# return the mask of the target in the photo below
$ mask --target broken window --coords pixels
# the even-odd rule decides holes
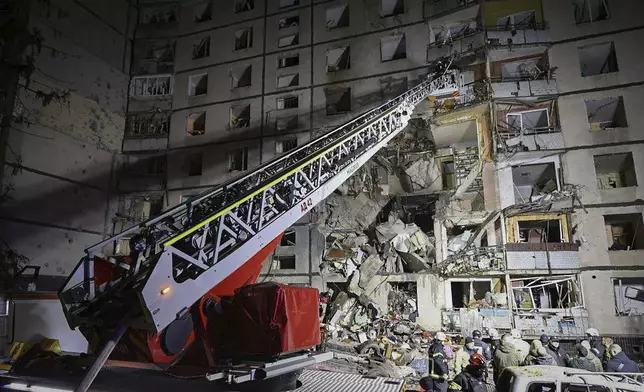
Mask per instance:
[[[455,280],[450,280],[451,298],[451,306],[447,305],[451,308],[468,308],[472,304],[478,301],[484,300],[486,297],[486,293],[492,293],[492,279],[487,279],[485,280],[469,280],[465,281]]]
[[[277,88],[282,88],[298,86],[299,84],[299,74],[291,74],[287,75],[281,75],[277,77]]]
[[[330,30],[349,26],[350,19],[349,18],[349,4],[343,4],[337,6],[326,8],[326,29]]]
[[[212,0],[207,2],[201,3],[194,6],[193,11],[193,19],[195,23],[198,23],[212,20]]]
[[[325,88],[326,106],[326,111],[327,115],[332,115],[344,113],[347,113],[351,111],[351,88]]]
[[[552,161],[548,163],[524,165],[512,167],[512,173],[515,199],[515,203],[524,203],[538,200],[543,196],[558,190],[558,184],[555,165]]]
[[[133,72],[137,74],[156,74],[169,73],[173,71],[174,63],[174,41],[170,40],[147,40],[142,43],[142,47],[139,51],[138,46],[135,49],[135,61],[133,61]]]
[[[278,262],[278,269],[283,270],[295,270],[296,268],[296,259],[294,255],[290,256],[286,256],[280,255],[281,256],[276,256],[276,258]]]
[[[619,72],[614,43],[612,42],[605,42],[603,43],[595,44],[583,46],[578,48],[581,73],[582,77],[597,75],[615,72]]]
[[[406,41],[405,36],[403,33],[402,35],[386,37],[381,38],[380,43],[381,61],[384,62],[406,58]]]
[[[198,113],[193,113],[188,116],[187,127],[187,133],[194,136],[198,135],[202,135],[205,133],[206,117],[206,112],[202,112]]]
[[[642,217],[641,213],[634,213],[630,214],[624,214],[604,215],[605,226],[609,249],[614,251],[625,250],[644,249],[644,229],[642,226]]]
[[[234,36],[235,36],[234,43],[234,51],[242,50],[244,49],[251,48],[252,46],[253,35],[253,31],[252,27],[247,28],[235,31]]]
[[[245,128],[250,126],[250,103],[245,105],[241,105],[230,107],[230,118],[229,125],[231,129],[241,128]]]
[[[345,46],[343,47],[333,48],[326,50],[326,66],[327,72],[333,72],[350,69],[350,46]]]
[[[276,141],[276,153],[284,153],[293,149],[297,147],[297,139],[298,138],[295,137],[286,139]]]
[[[453,189],[456,187],[456,176],[455,163],[453,159],[447,160],[441,160],[441,171],[443,187],[444,190]]]
[[[526,310],[535,309],[565,309],[584,305],[582,304],[581,291],[576,276],[572,275],[553,276],[511,279],[511,284],[515,309],[522,309]]]
[[[188,96],[193,97],[207,94],[208,90],[208,73],[203,74],[195,75],[190,76],[189,83]]]
[[[496,25],[498,29],[503,30],[520,30],[532,28],[536,27],[536,10],[531,10],[529,11],[525,11],[509,15],[498,19]]]
[[[613,280],[614,291],[615,297],[616,315],[621,316],[637,316],[644,315],[644,278],[618,278]]]
[[[628,127],[625,110],[623,97],[619,96],[620,97],[612,97],[590,100],[586,100],[585,102],[589,123],[591,127],[591,131],[598,131],[607,129]]]
[[[296,245],[296,234],[295,230],[286,230],[283,234],[283,235],[280,242],[280,246],[292,246]]]
[[[278,110],[297,108],[299,107],[299,96],[295,95],[291,96],[284,96],[276,99],[276,105]]]
[[[516,133],[529,134],[535,134],[541,131],[546,131],[550,129],[549,114],[547,109],[539,109],[535,110],[525,111],[522,112],[508,113],[506,117],[508,128]]]
[[[252,10],[254,9],[254,0],[235,0],[234,3],[234,11],[236,14]]]
[[[297,27],[299,24],[299,14],[294,14],[296,15],[287,16],[280,18],[278,22],[278,29],[283,29],[291,27]]]
[[[168,75],[156,75],[154,76],[137,76],[132,79],[130,94],[133,97],[162,97],[172,95],[172,76]]]
[[[242,171],[247,170],[248,166],[248,147],[242,147],[240,148],[232,149],[228,154],[228,172],[237,171]]]
[[[198,43],[193,44],[192,57],[193,59],[197,59],[201,58],[208,57],[210,53],[210,38],[209,36],[202,39]]]
[[[380,15],[382,18],[387,17],[401,15],[405,13],[404,6],[404,0],[380,0]]]
[[[150,114],[147,113],[128,115],[126,123],[125,137],[139,138],[150,137],[158,137],[167,136],[169,132],[169,113],[166,112],[156,113]]]
[[[297,34],[292,34],[281,37],[278,40],[278,46],[279,48],[296,45],[299,44],[299,34],[295,33]]]
[[[637,186],[637,182],[632,153],[628,153],[610,154],[593,156],[598,185],[599,189],[606,189]]]
[[[545,220],[528,220],[518,221],[518,243],[559,243],[563,242],[563,237],[561,221],[557,219],[549,219]]]
[[[252,65],[244,65],[231,70],[231,90],[239,88],[251,86],[252,76]]]
[[[441,26],[441,30],[435,33],[434,38],[435,44],[439,45],[447,43],[453,40],[470,34],[473,30],[471,27],[471,21],[466,23],[461,23],[450,26],[452,27]]]
[[[276,120],[276,130],[279,131],[284,131],[293,130],[297,129],[299,125],[298,122],[298,118],[297,114],[292,116],[282,117],[278,117]]]
[[[293,6],[298,5],[300,4],[299,0],[279,0],[279,8],[284,8]]]
[[[417,282],[391,282],[388,297],[388,313],[396,319],[401,320],[407,320],[415,322],[418,316],[417,286]]]
[[[533,80],[539,78],[544,74],[545,62],[540,56],[535,58],[530,58],[508,62],[503,62],[501,65],[501,80],[523,80],[528,79]]]
[[[382,99],[386,101],[390,99],[394,98],[400,95],[408,90],[408,81],[406,76],[401,78],[391,78],[381,79],[380,84]]]
[[[610,16],[608,6],[606,0],[573,0],[575,23],[579,24],[605,20],[609,19]]]
[[[294,53],[296,54],[289,54],[278,58],[278,67],[279,69],[291,67],[299,65],[299,53]]]
[[[187,175],[190,176],[200,176],[202,173],[202,161],[203,157],[202,153],[191,153],[186,157]]]
[[[141,15],[141,24],[157,24],[172,23],[177,22],[177,4],[171,4],[169,5],[156,7],[144,8],[140,15]]]

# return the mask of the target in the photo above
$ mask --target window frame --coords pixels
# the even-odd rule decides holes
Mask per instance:
[[[608,4],[607,0],[595,0],[603,5],[605,11],[607,16],[605,19],[593,19],[592,15],[592,11],[590,1],[594,0],[580,0],[584,4],[580,7],[583,7],[583,5],[587,5],[587,10],[589,14],[589,21],[583,21],[583,19],[580,23],[577,19],[576,14],[573,15],[576,25],[582,25],[588,23],[593,23],[612,19],[611,18],[611,13]],[[576,7],[579,0],[573,0],[573,7]],[[577,9],[575,8],[574,10],[576,13]]]
[[[543,112],[544,110],[546,113],[546,117],[548,122],[547,131],[548,133],[552,126],[550,120],[550,112],[548,108],[538,108],[540,109],[535,109],[515,112],[511,112],[506,114],[506,124],[510,125],[509,116],[518,116],[520,120],[520,127],[519,131],[521,135],[531,135],[540,134],[539,130],[535,131],[534,127],[531,132],[526,132],[526,128],[524,126],[523,121],[524,121],[523,117],[525,113]],[[510,130],[515,131],[511,127]]]
[[[196,97],[206,96],[208,93],[208,74],[209,73],[205,72],[203,73],[195,74],[189,76],[188,84],[189,84],[188,90],[188,94],[187,94],[189,98]],[[200,83],[194,83],[192,79],[199,77],[203,77],[205,76],[206,78],[206,90],[204,93],[200,94],[196,94],[196,90],[197,86]],[[192,95],[191,92],[195,92]],[[193,90],[193,86],[194,84],[194,89]]]

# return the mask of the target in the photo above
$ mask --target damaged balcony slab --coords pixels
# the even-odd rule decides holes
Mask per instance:
[[[506,245],[507,269],[512,270],[572,270],[580,268],[579,245],[575,243],[511,243]]]

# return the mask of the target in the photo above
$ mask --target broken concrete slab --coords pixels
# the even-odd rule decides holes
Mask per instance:
[[[401,253],[400,255],[403,261],[403,266],[404,272],[413,273],[424,271],[429,269],[428,261],[421,256],[417,254],[413,253]]]
[[[361,265],[358,270],[360,274],[358,284],[362,289],[366,289],[368,283],[373,279],[376,274],[383,266],[384,262],[377,254],[373,254],[368,257]]]

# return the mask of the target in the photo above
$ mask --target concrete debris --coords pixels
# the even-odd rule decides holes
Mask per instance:
[[[465,230],[464,232],[454,237],[449,241],[447,249],[448,249],[448,254],[451,255],[456,253],[463,249],[473,234],[470,230]]]
[[[326,220],[320,228],[322,232],[341,231],[341,230],[358,232],[362,232],[375,222],[378,215],[382,209],[388,202],[388,198],[371,198],[365,193],[361,192],[356,197],[342,196],[333,194],[328,197],[326,201],[328,212],[328,216]]]
[[[413,191],[429,188],[434,184],[434,182],[440,179],[440,173],[433,163],[424,159],[419,159],[411,164],[404,172],[409,176]]]

